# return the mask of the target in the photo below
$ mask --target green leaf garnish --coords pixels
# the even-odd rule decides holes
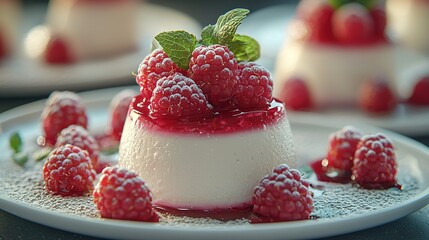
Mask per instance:
[[[196,46],[196,36],[185,31],[170,31],[168,32],[163,32],[154,37],[162,47],[166,53],[177,66],[183,69],[187,70],[189,67],[189,63],[192,53]]]
[[[260,46],[258,42],[254,39],[248,36],[244,35],[235,34],[234,38],[233,39],[230,43],[229,45],[229,49],[234,53],[234,55],[238,62],[247,61],[253,61],[257,60],[260,56]]]
[[[356,2],[361,4],[368,9],[372,9],[374,6],[376,2],[375,0],[329,0],[329,2],[333,8],[337,9],[341,7],[346,4]]]
[[[219,17],[213,31],[214,38],[215,38],[217,43],[223,45],[228,45],[232,40],[238,27],[250,11],[247,9],[237,8],[239,9],[234,9]]]
[[[29,157],[27,153],[21,152],[17,152],[12,155],[12,160],[20,166],[24,166],[27,161],[28,161]]]
[[[23,145],[22,139],[19,133],[18,132],[14,132],[10,137],[9,142],[11,148],[13,149],[14,153],[18,153],[22,151]]]
[[[38,162],[46,158],[52,150],[53,149],[49,147],[45,147],[43,148],[42,148],[34,152],[32,156],[35,160],[36,161]]]
[[[216,41],[215,37],[213,33],[214,33],[215,26],[213,25],[207,25],[202,31],[201,35],[202,39],[201,38],[201,43],[208,46],[208,45],[212,45],[216,43]]]

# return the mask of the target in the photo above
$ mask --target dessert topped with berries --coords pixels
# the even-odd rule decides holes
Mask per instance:
[[[336,107],[360,107],[365,111],[371,113],[389,113],[396,107],[396,100],[392,106],[388,104],[379,108],[368,108],[367,105],[374,105],[383,98],[376,98],[377,94],[369,94],[365,92],[372,92],[380,81],[392,94],[391,98],[396,99],[393,47],[386,34],[386,18],[383,1],[373,0],[319,0],[315,1],[307,0],[302,0],[298,6],[296,16],[289,26],[288,31],[288,38],[278,56],[276,67],[276,74],[274,95],[285,102],[286,106],[292,109],[303,110]],[[371,95],[370,104],[362,100],[366,95]],[[289,83],[289,81],[295,82],[300,79],[300,84]],[[365,84],[372,86],[363,90]],[[304,94],[294,94],[298,91]]]
[[[123,129],[119,151],[119,165],[134,171],[143,178],[154,193],[154,203],[159,206],[190,209],[225,209],[250,205],[253,189],[264,176],[277,166],[284,163],[294,166],[295,162],[290,129],[283,103],[272,97],[273,83],[269,72],[263,67],[253,62],[259,57],[259,44],[251,37],[237,34],[236,30],[249,11],[245,9],[235,9],[220,17],[215,25],[209,25],[202,30],[201,39],[184,31],[162,32],[155,37],[155,45],[161,46],[142,60],[135,78],[141,91],[133,100]]]

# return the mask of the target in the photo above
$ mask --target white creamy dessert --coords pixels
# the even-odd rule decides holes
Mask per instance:
[[[19,28],[20,5],[20,1],[16,0],[0,0],[0,60],[4,57],[11,55],[16,45],[17,39],[17,32]]]
[[[260,179],[270,172],[278,165],[285,163],[291,166],[295,166],[294,152],[291,131],[283,105],[279,104],[275,122],[266,124],[259,123],[259,127],[252,129],[237,129],[231,132],[225,132],[221,129],[214,133],[203,128],[199,130],[190,132],[164,130],[150,123],[150,119],[139,111],[136,105],[139,101],[135,101],[129,112],[122,135],[119,152],[120,157],[119,164],[136,172],[147,184],[154,194],[154,201],[155,205],[181,209],[203,210],[208,209],[227,209],[233,207],[242,207],[250,204],[254,187],[259,183]]]
[[[289,26],[288,31],[289,37],[278,54],[275,67],[275,80],[274,96],[279,98],[288,104],[287,96],[282,95],[287,81],[300,78],[305,83],[312,101],[312,107],[316,108],[335,107],[352,107],[357,106],[361,87],[368,81],[376,78],[385,81],[393,93],[396,89],[394,47],[389,41],[385,34],[386,18],[382,1],[366,1],[347,3],[343,1],[333,1],[321,0],[317,1],[303,0],[298,7],[296,19]]]
[[[429,54],[429,27],[427,26],[429,22],[429,0],[388,0],[386,4],[389,22],[389,26],[392,30],[398,41],[409,47]]]
[[[77,61],[114,56],[134,50],[138,44],[137,19],[140,2],[136,0],[109,0],[105,1],[93,0],[51,0],[49,4],[46,20],[44,34],[48,36],[41,37],[40,28],[35,28],[29,33],[27,43],[36,47],[27,46],[27,49],[32,49],[42,45],[46,49],[50,40],[58,38],[63,42],[72,60]],[[38,53],[29,53],[30,57],[41,58],[45,52],[44,49],[36,51]]]

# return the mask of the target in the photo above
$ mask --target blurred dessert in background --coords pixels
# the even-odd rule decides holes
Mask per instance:
[[[389,27],[396,39],[407,47],[424,53],[429,54],[429,29],[428,25],[429,21],[429,0],[387,0],[386,4],[387,14],[389,22]]]
[[[16,0],[0,0],[0,61],[6,57],[12,54],[13,50],[16,41],[19,18],[20,1]]]
[[[38,59],[50,64],[64,64],[93,59],[98,59],[115,56],[135,50],[138,45],[137,21],[139,4],[139,0],[107,0],[103,1],[97,0],[51,0],[49,4],[45,24],[41,26],[37,26],[30,31],[25,41],[26,52],[30,57]]]
[[[396,106],[395,91],[394,57],[393,46],[385,35],[386,19],[384,7],[384,1],[366,0],[351,1],[333,0],[302,0],[298,6],[295,20],[289,25],[288,32],[290,38],[284,45],[278,56],[276,66],[274,95],[284,101],[289,108],[299,110],[315,108],[359,106],[366,111],[377,113],[389,112]],[[378,99],[371,99],[381,91],[384,96],[389,97],[388,103],[379,105]]]

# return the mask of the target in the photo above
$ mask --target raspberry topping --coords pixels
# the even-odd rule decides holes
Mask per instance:
[[[365,7],[358,3],[350,3],[344,5],[339,9],[335,13],[333,17],[333,33],[337,40],[346,45],[356,45],[365,44],[371,41],[373,37],[374,29],[374,22],[371,16],[368,11]]]
[[[253,208],[253,212],[261,217],[265,222],[272,222],[309,219],[311,213],[313,209],[312,193],[309,189],[309,184],[306,180],[302,179],[300,174],[297,170],[289,168],[287,164],[283,164],[275,168],[273,172],[262,179],[259,186],[255,187],[252,202],[254,206]]]
[[[198,116],[206,116],[212,112],[212,106],[207,101],[205,96],[202,91],[193,80],[178,73],[177,74],[162,78],[157,82],[157,86],[154,90],[152,98],[150,100],[151,115],[154,117],[173,118],[193,117]]]
[[[386,13],[384,8],[380,6],[376,6],[375,8],[370,11],[371,16],[374,22],[374,28],[376,37],[381,40],[384,41],[386,40],[386,36],[385,31],[387,24]]]
[[[358,144],[363,134],[357,129],[351,126],[347,126],[337,132],[333,133],[330,137],[330,144],[327,156],[328,163],[328,167],[334,168],[336,170],[346,175],[351,175],[351,171],[353,164],[354,155]]]
[[[362,138],[357,147],[354,159],[352,171],[352,179],[361,186],[368,189],[381,189],[393,187],[397,185],[396,183],[395,176],[397,172],[397,165],[395,159],[396,159],[392,142],[382,134],[376,134],[372,135],[367,135]]]
[[[76,94],[72,92],[56,92],[58,91],[52,93],[46,102],[45,107],[43,111],[41,116],[45,139],[47,145],[55,145],[57,137],[61,130],[71,125],[79,125],[87,129],[87,121],[88,121],[85,108],[81,101],[80,97]]]
[[[135,173],[124,168],[112,167],[106,167],[103,171],[99,182],[93,192],[94,202],[102,217],[107,218],[139,221],[154,222],[158,222],[160,217],[153,211],[152,204],[152,194],[142,179],[138,177]]]
[[[49,155],[43,167],[43,175],[46,188],[51,194],[65,196],[79,196],[89,192],[93,189],[93,182],[95,178],[95,172],[91,163],[88,153],[80,148],[69,144],[67,144],[54,149]]]
[[[66,144],[70,144],[78,147],[88,152],[93,168],[96,169],[98,168],[98,163],[100,151],[99,150],[99,146],[95,138],[91,136],[87,130],[81,126],[77,125],[70,125],[70,126],[62,130],[58,136],[56,144],[56,147],[62,146]]]
[[[125,89],[118,93],[113,99],[110,104],[111,113],[110,120],[110,128],[108,131],[112,136],[115,140],[119,141],[121,137],[124,125],[130,105],[134,96],[137,95],[135,91],[129,89]]]
[[[397,104],[396,98],[394,94],[387,83],[384,79],[376,78],[375,79],[371,79],[363,83],[360,90],[359,95],[359,104],[360,108],[369,113],[379,114],[388,113],[394,110]]]
[[[408,101],[409,103],[419,105],[429,105],[429,75],[424,77],[420,80],[417,83],[414,87],[413,92],[411,96]]]
[[[8,55],[8,51],[4,37],[3,37],[1,29],[0,30],[0,60]]]
[[[310,92],[307,85],[303,79],[297,78],[291,78],[284,83],[283,89],[280,95],[280,100],[284,101],[287,108],[294,110],[303,110],[310,109],[313,105]]]
[[[54,37],[49,41],[45,51],[44,57],[46,62],[52,64],[64,64],[71,63],[74,61],[64,40],[58,37]]]
[[[239,80],[234,89],[234,97],[237,102],[239,108],[244,109],[261,108],[267,106],[272,100],[272,96],[273,82],[268,71],[261,66],[255,63],[251,63],[243,62],[238,65],[239,76]]]
[[[233,95],[234,86],[238,83],[238,65],[233,53],[225,46],[217,45],[213,45],[209,46],[199,46],[193,51],[189,66],[188,74],[202,90],[211,104],[217,107],[220,103],[225,102],[231,99]]]
[[[147,56],[144,59],[139,66],[138,73],[136,77],[136,82],[141,86],[140,90],[143,95],[145,99],[149,100],[152,96],[152,93],[156,86],[157,81],[162,77],[166,77],[175,73],[178,72],[184,73],[184,70],[180,69],[167,55],[163,50],[157,49]]]
[[[307,38],[308,40],[320,43],[329,43],[333,41],[333,37],[331,24],[334,11],[333,7],[328,4],[312,1],[303,1],[299,8],[300,8],[298,13],[303,20],[307,27],[306,29],[308,32]]]

